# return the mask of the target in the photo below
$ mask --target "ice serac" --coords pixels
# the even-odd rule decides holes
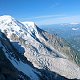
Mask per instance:
[[[22,56],[24,52],[24,55],[34,66],[35,67],[39,69],[44,69],[48,68],[49,70],[57,73],[67,78],[72,79],[77,78],[75,79],[80,79],[80,67],[75,63],[78,63],[77,53],[75,52],[67,42],[55,35],[52,35],[47,32],[43,30],[38,27],[37,26],[34,22],[22,22],[22,23],[16,20],[10,16],[1,16],[0,19],[0,28],[2,32],[4,32],[11,41],[14,42],[18,42],[19,45],[25,49],[25,51],[21,52]],[[16,47],[16,49],[20,52],[19,48],[17,48],[17,46],[13,43],[14,47]],[[24,63],[20,62],[19,66],[21,63],[21,65]],[[13,63],[15,64],[14,61]],[[17,67],[16,65],[15,67]]]

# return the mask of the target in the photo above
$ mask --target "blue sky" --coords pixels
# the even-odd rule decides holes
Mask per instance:
[[[65,23],[75,23],[80,22],[80,0],[0,0],[0,13],[1,17],[3,15],[10,15],[17,19],[17,20],[24,21],[33,21],[40,25],[46,24],[50,24]]]

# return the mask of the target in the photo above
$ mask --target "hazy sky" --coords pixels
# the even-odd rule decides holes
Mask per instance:
[[[38,24],[49,24],[64,23],[69,23],[80,22],[80,0],[0,0],[0,16],[5,15],[10,15],[17,19],[17,20],[24,21],[33,21],[37,23]]]

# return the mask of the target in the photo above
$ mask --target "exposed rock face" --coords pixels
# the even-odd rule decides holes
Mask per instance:
[[[80,79],[80,69],[78,65],[80,64],[77,65],[76,62],[78,62],[77,54],[71,47],[67,42],[60,38],[55,35],[52,35],[48,33],[45,31],[44,31],[36,26],[35,23],[31,22],[25,22],[21,23],[13,18],[9,16],[4,16],[0,17],[0,27],[1,31],[5,33],[8,38],[12,41],[14,46],[20,54],[18,54],[23,56],[23,52],[24,54],[24,55],[34,66],[35,67],[39,69],[43,69],[47,67],[49,70],[57,73],[61,75],[61,76],[65,76],[66,78],[73,79],[75,78]],[[19,63],[24,65],[23,62],[21,62]],[[10,61],[13,62],[15,65],[15,62],[14,61]],[[23,72],[24,74],[25,72],[22,68]],[[25,50],[20,50],[23,48]],[[18,65],[20,64],[16,61],[18,64]],[[38,79],[37,76],[36,79]],[[16,65],[15,67],[17,67]],[[40,75],[39,73],[38,75]]]

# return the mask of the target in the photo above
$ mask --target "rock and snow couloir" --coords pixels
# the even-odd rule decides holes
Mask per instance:
[[[49,70],[57,73],[60,74],[60,75],[70,79],[74,79],[75,78],[80,79],[80,67],[75,63],[78,62],[76,53],[70,46],[69,44],[62,39],[55,35],[52,35],[48,33],[45,31],[44,31],[38,27],[37,26],[34,22],[20,22],[16,20],[10,16],[4,15],[6,16],[1,16],[0,19],[0,28],[2,32],[6,34],[6,36],[12,41],[10,42],[18,42],[19,45],[25,49],[25,51],[23,52],[20,51],[20,48],[16,48],[19,46],[17,46],[13,43],[14,47],[20,52],[21,52],[21,55],[24,55],[34,66],[35,67],[39,69],[41,69],[48,68]],[[18,62],[18,65],[21,66],[23,65],[28,66],[22,63],[23,62]],[[12,61],[13,59],[11,60],[13,64],[17,69],[18,66],[14,65],[17,61],[16,62]],[[22,72],[25,73],[25,70],[22,69]],[[20,67],[19,69],[21,69]]]

